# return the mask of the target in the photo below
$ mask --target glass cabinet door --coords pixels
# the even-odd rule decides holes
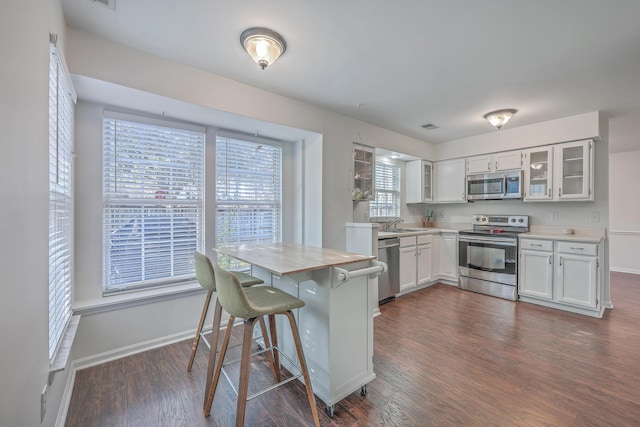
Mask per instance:
[[[423,161],[422,164],[422,171],[423,175],[422,180],[422,188],[423,198],[422,196],[423,201],[432,201],[432,163]]]
[[[354,145],[353,154],[353,163],[354,185],[352,192],[352,200],[372,200],[375,198],[374,189],[375,165],[375,156],[374,149],[370,147],[359,145]]]
[[[525,192],[524,196],[525,200],[549,200],[553,197],[552,184],[552,148],[540,148],[542,149],[532,150],[525,154]]]
[[[589,197],[589,146],[589,142],[572,143],[562,144],[556,148],[558,155],[558,169],[557,192],[558,199],[566,199],[585,198]]]

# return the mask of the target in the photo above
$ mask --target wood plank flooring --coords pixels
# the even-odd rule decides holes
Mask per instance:
[[[602,320],[520,302],[516,303],[461,290],[447,285],[438,285],[403,296],[381,307],[382,316],[375,318],[374,369],[378,377],[369,384],[366,397],[355,392],[336,405],[334,418],[327,417],[323,403],[318,401],[321,425],[331,426],[640,426],[640,276],[612,272],[612,297],[615,310],[607,310]],[[199,349],[192,373],[186,372],[191,342],[182,342],[78,371],[66,422],[68,426],[232,426],[235,418],[235,396],[226,380],[221,379],[210,417],[203,417],[202,404],[207,358],[206,346]],[[295,381],[248,402],[246,426],[286,426],[313,425],[302,384]],[[251,373],[256,384],[268,381],[269,370],[264,361],[257,360]],[[199,314],[194,312],[194,327]]]

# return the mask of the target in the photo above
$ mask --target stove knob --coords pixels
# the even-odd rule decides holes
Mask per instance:
[[[523,217],[522,219],[521,217],[519,220],[520,223],[523,223],[524,221]]]
[[[482,222],[487,222],[487,218],[485,217],[483,217],[482,220]]]
[[[511,218],[510,221],[511,222],[516,222],[516,219],[515,218]]]

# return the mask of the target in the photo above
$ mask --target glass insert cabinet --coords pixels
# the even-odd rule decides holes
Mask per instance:
[[[354,143],[353,148],[353,178],[354,182],[352,192],[352,200],[374,200],[375,196],[374,180],[375,176],[375,149],[365,145]]]

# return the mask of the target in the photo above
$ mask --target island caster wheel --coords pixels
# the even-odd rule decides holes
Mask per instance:
[[[366,384],[361,387],[360,394],[363,396],[365,396],[367,392],[367,386]]]
[[[327,405],[326,409],[327,415],[331,418],[333,418],[335,411],[335,405]]]

